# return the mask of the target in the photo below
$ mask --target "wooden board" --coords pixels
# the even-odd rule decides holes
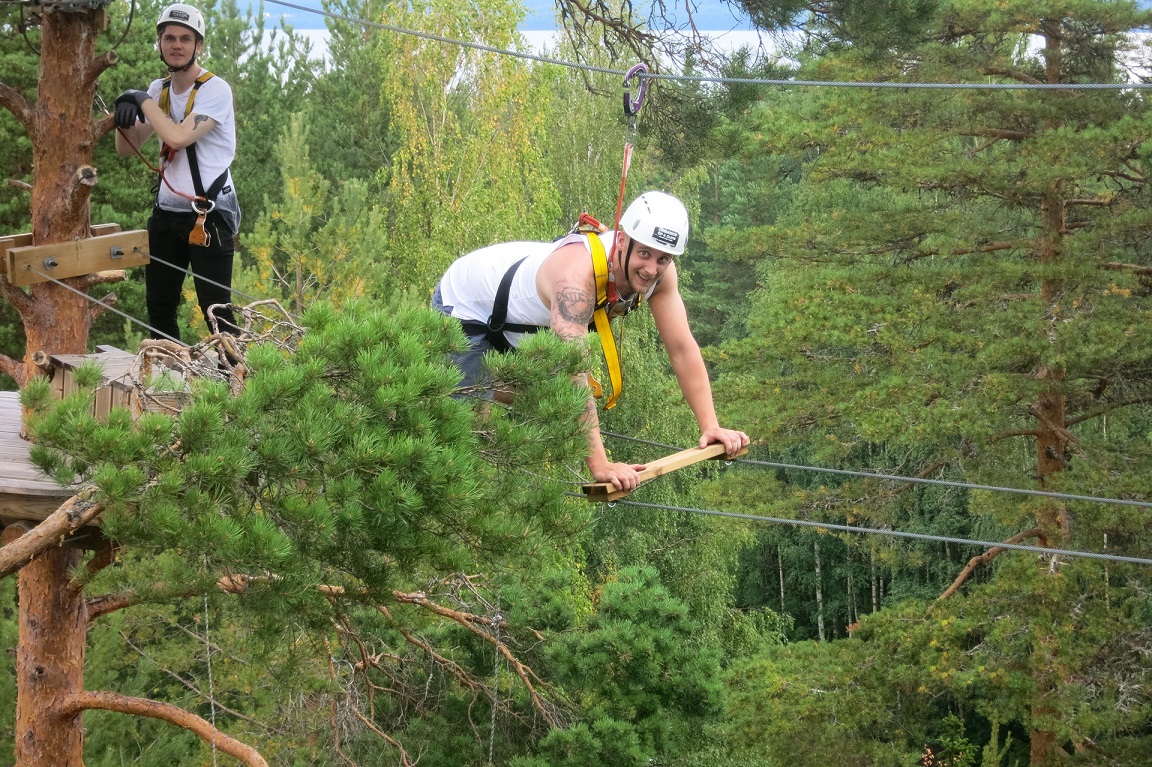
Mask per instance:
[[[20,437],[21,413],[17,392],[0,392],[0,511],[8,518],[40,519],[58,506],[72,494],[40,472],[28,459],[31,443]],[[16,509],[25,505],[29,507],[26,515],[17,513]]]
[[[713,443],[703,448],[696,447],[684,450],[648,463],[645,469],[639,472],[641,482],[640,486],[653,479],[704,460],[740,457],[747,453],[747,448],[742,448],[736,456],[727,457],[723,445],[717,443]],[[584,484],[582,488],[589,502],[604,502],[616,500],[630,494],[633,490],[619,490],[610,482]]]
[[[9,280],[15,285],[27,285],[54,279],[62,279],[110,270],[116,270],[148,264],[148,233],[144,230],[131,230],[77,240],[41,245],[6,248],[5,260]]]
[[[7,251],[14,248],[27,247],[33,245],[33,237],[31,233],[21,233],[13,235],[0,236],[0,275],[5,274],[7,269]],[[89,229],[91,238],[120,232],[122,228],[118,223],[92,225]]]

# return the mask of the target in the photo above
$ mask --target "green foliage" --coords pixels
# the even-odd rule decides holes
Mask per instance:
[[[555,386],[549,372],[547,390],[525,398],[526,407],[491,420],[487,437],[477,431],[468,404],[447,397],[458,375],[443,355],[462,342],[457,329],[438,314],[424,308],[395,306],[388,311],[349,304],[340,313],[320,304],[306,315],[309,333],[291,357],[271,346],[251,350],[251,374],[244,392],[233,399],[220,385],[203,384],[175,419],[150,414],[133,423],[122,411],[99,423],[89,415],[90,393],[66,399],[35,423],[35,459],[51,474],[95,484],[99,501],[108,505],[105,532],[138,550],[181,551],[194,568],[277,573],[277,597],[315,606],[324,600],[310,587],[319,582],[340,583],[350,578],[371,590],[386,588],[400,573],[465,567],[470,549],[499,545],[506,555],[513,553],[514,504],[530,499],[531,527],[556,533],[556,525],[569,525],[570,511],[546,482],[521,491],[515,476],[496,479],[480,458],[486,451],[509,467],[523,465],[524,452],[509,453],[512,445],[533,444],[532,460],[548,463],[571,455],[580,443],[575,417],[561,418],[562,412],[579,412],[579,397]],[[23,400],[31,407],[44,406],[42,386],[32,386]],[[535,347],[527,357],[543,364],[556,343]],[[570,423],[568,438],[544,438],[552,424]],[[505,520],[484,505],[494,502],[511,516]]]
[[[366,296],[373,288],[386,283],[387,266],[377,255],[386,251],[386,230],[379,208],[371,198],[368,184],[358,180],[346,180],[335,195],[329,196],[330,185],[311,163],[307,141],[309,133],[301,113],[293,114],[276,148],[276,166],[280,168],[282,193],[265,201],[268,211],[257,220],[247,244],[247,255],[254,265],[239,281],[253,294],[277,298],[297,313],[322,296],[337,302]]]
[[[659,583],[653,568],[626,568],[599,590],[596,611],[579,631],[567,634],[546,651],[556,671],[557,679],[585,712],[583,723],[567,729],[553,731],[539,746],[545,761],[525,760],[514,763],[526,766],[540,764],[591,767],[595,765],[642,765],[652,758],[681,753],[693,739],[696,726],[716,710],[721,697],[717,654],[693,640],[694,623],[685,604],[674,598]]]
[[[762,222],[716,226],[708,232],[709,247],[756,268],[757,286],[743,321],[711,357],[743,423],[784,461],[1018,487],[1040,480],[1044,488],[1113,497],[1144,497],[1150,458],[1145,437],[1148,351],[1135,328],[1150,307],[1138,273],[1147,258],[1143,182],[1123,183],[1125,163],[1144,163],[1147,104],[1120,91],[1085,91],[1070,99],[1054,92],[826,89],[779,92],[736,119],[744,132],[742,158],[772,169],[743,193],[771,200]],[[884,662],[885,684],[923,695],[939,690],[982,718],[981,731],[996,720],[1011,728],[1017,751],[989,756],[1013,762],[1024,748],[1108,738],[1121,747],[1143,716],[1132,709],[1116,720],[1088,689],[1114,690],[1113,662],[1096,651],[1136,628],[1114,612],[1144,590],[1130,583],[1124,598],[1095,582],[1081,562],[1058,574],[1028,557],[1003,556],[965,580],[954,609],[973,633],[949,642],[895,623],[888,653],[947,644],[946,654],[908,658],[905,672]],[[1110,82],[1122,77],[1123,31],[1146,28],[1150,17],[1130,4],[1073,3],[1042,19],[1028,3],[891,4],[894,16],[862,17],[874,4],[775,4],[779,22],[803,19],[813,44],[798,76],[807,80],[977,82],[994,73],[1017,81]],[[722,491],[763,514],[997,540],[1017,535],[1095,551],[1121,537],[1126,551],[1144,550],[1147,542],[1121,507],[1064,505],[992,492],[902,489],[864,478],[821,480],[779,473],[775,486],[734,476]],[[839,549],[820,543],[832,560],[823,569],[824,594],[846,594],[845,583],[880,585],[878,605],[904,616],[907,599],[937,597],[978,551],[927,545],[850,543]],[[798,636],[810,636],[815,616],[813,576],[810,535],[766,532],[746,557],[740,579],[744,604],[778,606],[782,567],[786,609],[796,617]],[[884,43],[899,55],[879,55],[880,25],[901,29],[910,23],[916,32]],[[924,731],[898,745],[910,753],[942,735]],[[1047,50],[1025,44],[1035,34],[1047,34]],[[851,691],[837,687],[829,704],[851,700]],[[846,615],[834,601],[824,604],[825,617]],[[770,199],[778,179],[792,187]],[[1055,421],[1044,408],[1059,402]]]
[[[526,239],[554,236],[558,212],[550,179],[543,175],[540,148],[544,132],[544,113],[534,98],[537,76],[516,59],[425,44],[415,37],[398,38],[388,60],[380,61],[395,147],[388,173],[388,202],[395,288],[429,290],[442,271],[461,253],[508,238],[495,231]],[[511,46],[521,10],[505,3],[480,0],[474,3],[417,2],[410,7],[391,4],[384,11],[388,23],[450,37],[468,39],[500,47]]]

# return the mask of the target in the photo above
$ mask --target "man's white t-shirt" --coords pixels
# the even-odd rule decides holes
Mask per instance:
[[[227,172],[234,159],[236,150],[236,129],[232,89],[223,79],[214,76],[197,88],[192,113],[212,118],[216,123],[216,127],[195,143],[197,161],[204,190],[208,190],[220,174]],[[163,171],[165,182],[160,183],[157,200],[158,207],[170,211],[187,212],[192,209],[191,202],[169,188],[168,183],[181,193],[192,196],[196,194],[186,151],[177,151]],[[239,210],[230,173],[217,200],[217,205],[223,211],[234,212],[236,217],[234,231],[239,227]],[[169,92],[170,114],[175,122],[182,123],[185,118],[185,110],[192,88],[182,93]],[[163,80],[154,80],[148,88],[149,96],[159,103]]]

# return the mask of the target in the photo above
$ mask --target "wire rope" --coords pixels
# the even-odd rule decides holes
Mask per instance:
[[[1152,566],[1152,558],[1147,558],[1070,549],[1051,548],[1032,545],[980,540],[933,534],[863,527],[807,520],[790,519],[743,513],[632,501],[622,499],[608,503],[609,506],[622,505],[760,522],[812,528],[857,534],[866,534],[933,542],[943,542],[987,548],[997,548],[1038,553],[1048,556],[1063,556]],[[567,493],[571,496],[583,498],[581,494]]]
[[[212,652],[209,627],[209,599],[206,591],[204,595],[204,631],[208,680],[211,725],[212,729],[212,761],[213,767],[217,766],[217,736],[218,732],[216,722],[216,706],[214,692],[214,684],[212,662],[211,658]]]
[[[1109,90],[1152,89],[1152,83],[1029,83],[1025,82],[1003,83],[935,83],[879,81],[821,81],[761,78],[745,78],[699,75],[681,75],[642,73],[637,75],[641,80],[647,79],[680,82],[778,86],[789,87],[836,87],[890,89],[945,89],[1006,90]],[[283,0],[264,0],[268,3],[355,24],[384,30],[472,49],[586,71],[617,76],[627,75],[628,71],[579,63],[418,31],[380,22],[374,22],[301,5]]]
[[[728,462],[773,468],[813,472],[899,482],[1008,493],[1057,499],[1132,506],[1143,508],[1152,508],[1152,502],[1127,499],[1121,499],[1001,486],[980,484],[951,480],[939,480],[855,470],[840,469],[749,459],[727,459]],[[678,447],[616,433],[601,431],[602,435],[671,450],[680,450]]]
[[[183,346],[189,346],[185,342],[173,337],[118,309],[97,299],[92,296],[38,270],[29,266],[30,271],[72,292],[85,298],[91,302],[128,320],[135,323],[148,330]]]

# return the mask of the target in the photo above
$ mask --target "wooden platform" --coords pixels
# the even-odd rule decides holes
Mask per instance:
[[[20,436],[22,414],[17,391],[0,392],[0,523],[5,524],[15,521],[41,521],[72,495],[67,490],[40,472],[28,459],[31,443]],[[87,360],[96,362],[104,368],[104,383],[97,393],[94,409],[97,416],[105,414],[114,406],[127,406],[134,392],[129,376],[136,356],[113,347],[101,346],[95,354],[71,355],[51,355],[50,360],[52,390],[58,399],[70,393],[76,388],[72,372]]]
[[[28,460],[31,443],[20,437],[21,411],[17,392],[0,392],[0,521],[5,523],[20,520],[42,520],[71,496],[69,492],[42,474]]]

